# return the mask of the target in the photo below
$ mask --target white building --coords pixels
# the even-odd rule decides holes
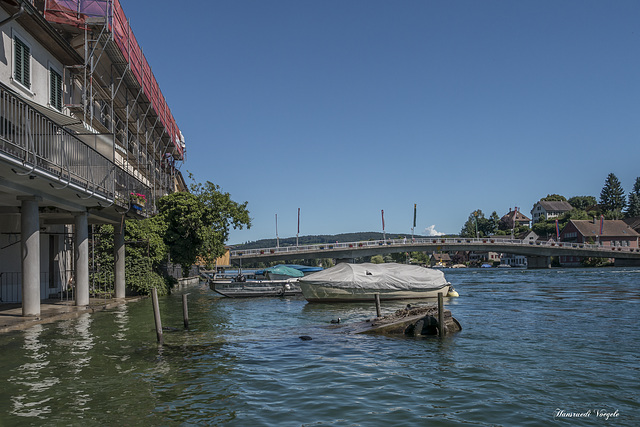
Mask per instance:
[[[547,219],[552,219],[558,217],[567,212],[572,210],[573,208],[568,202],[564,201],[538,201],[533,207],[531,211],[532,219],[532,223],[539,222],[540,218]]]
[[[185,184],[174,163],[184,161],[184,140],[129,26],[119,1],[40,1],[14,0],[0,2],[0,235],[0,297],[3,302],[22,302],[23,315],[39,315],[41,299],[62,295],[71,284],[76,305],[87,305],[89,301],[88,231],[91,223],[112,223],[115,227],[115,297],[124,297],[124,218],[143,218],[153,214],[155,198],[180,189]],[[142,194],[148,203],[133,203],[132,194]]]

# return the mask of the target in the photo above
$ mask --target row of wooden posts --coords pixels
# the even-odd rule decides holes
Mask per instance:
[[[155,324],[156,328],[157,340],[159,344],[163,344],[163,329],[161,319],[158,299],[157,292],[156,288],[152,288],[152,302],[154,314]],[[188,306],[188,302],[187,297],[189,294],[182,294],[183,317],[184,321],[184,328],[189,330]]]
[[[444,324],[444,308],[443,299],[444,295],[441,291],[438,294],[438,322],[437,329],[438,327],[439,336],[443,337],[446,333],[446,328]],[[375,299],[376,313],[377,317],[381,317],[381,313],[380,294],[375,292]]]
[[[157,338],[158,343],[163,344],[163,331],[158,299],[156,288],[152,288],[152,300]],[[444,323],[444,314],[443,293],[439,292],[438,295],[438,328],[439,336],[445,336],[446,330]],[[188,307],[188,300],[187,298],[189,294],[182,294],[183,317],[185,330],[189,328]],[[381,317],[381,312],[380,293],[375,293],[375,304],[377,317]]]

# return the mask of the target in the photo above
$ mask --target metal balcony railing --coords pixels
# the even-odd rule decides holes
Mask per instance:
[[[80,140],[61,126],[29,105],[3,86],[0,86],[0,151],[10,161],[25,168],[20,173],[44,174],[58,181],[58,188],[73,187],[88,195],[95,195],[109,203],[118,202],[124,205],[128,204],[130,192],[144,194],[150,200],[150,188],[129,173],[118,167],[114,162]]]

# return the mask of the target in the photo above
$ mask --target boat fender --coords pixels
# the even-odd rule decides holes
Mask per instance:
[[[457,291],[451,286],[450,285],[449,290],[447,294],[447,297],[458,297],[459,295]]]

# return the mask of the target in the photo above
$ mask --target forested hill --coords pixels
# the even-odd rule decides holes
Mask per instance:
[[[347,242],[365,241],[372,240],[379,240],[383,239],[383,234],[379,232],[359,232],[355,233],[348,233],[333,235],[320,235],[300,236],[298,239],[299,245],[318,244],[324,243]],[[272,239],[264,239],[252,242],[248,242],[244,244],[232,245],[235,249],[252,249],[276,247],[276,238]],[[280,238],[279,245],[282,247],[296,245],[296,237]],[[410,238],[411,234],[396,234],[386,233],[387,239],[403,238],[405,237]],[[423,236],[415,235],[416,238],[427,237]]]

